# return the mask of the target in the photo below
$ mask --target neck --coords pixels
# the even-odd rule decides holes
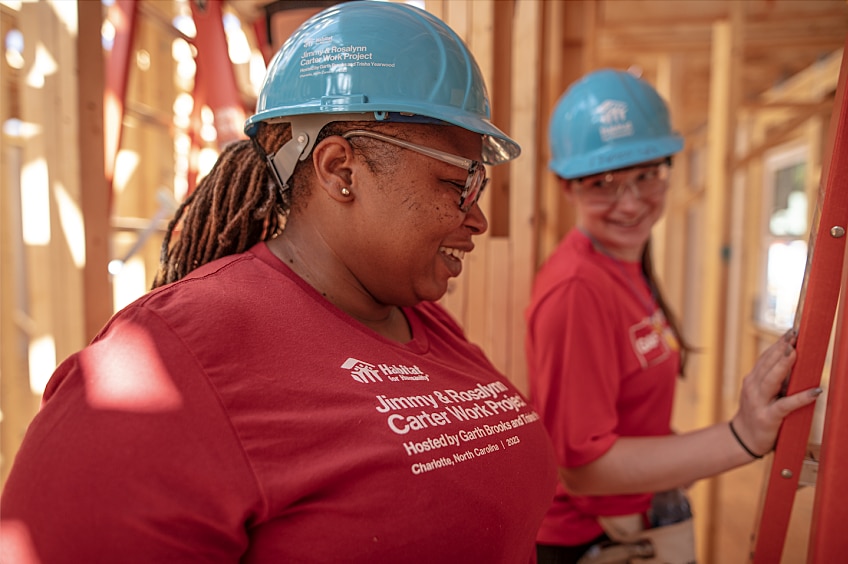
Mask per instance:
[[[290,232],[285,232],[268,243],[269,250],[326,299],[356,320],[384,337],[402,343],[412,339],[411,331],[405,317],[398,306],[381,304],[374,299],[329,248],[298,244],[297,237]]]
[[[578,228],[590,241],[594,249],[600,253],[613,259],[618,261],[629,262],[641,262],[647,244],[636,247],[620,248],[610,248],[601,243],[597,238],[584,229]]]

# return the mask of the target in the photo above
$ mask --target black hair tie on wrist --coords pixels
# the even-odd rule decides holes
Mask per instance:
[[[737,433],[735,429],[732,420],[729,423],[729,427],[732,434],[741,447],[751,456],[756,459],[762,459],[764,455],[759,455],[753,452],[742,440]]]

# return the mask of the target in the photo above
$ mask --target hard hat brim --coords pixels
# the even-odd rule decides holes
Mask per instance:
[[[681,151],[684,145],[683,138],[678,135],[674,134],[647,140],[643,139],[634,142],[613,144],[586,155],[574,156],[568,159],[554,160],[549,161],[549,168],[558,176],[565,179],[573,179],[632,166],[673,155]]]
[[[263,121],[286,122],[286,117],[305,115],[324,115],[327,123],[338,121],[359,121],[411,122],[422,121],[411,118],[424,118],[432,123],[436,122],[450,124],[481,134],[483,138],[482,161],[486,164],[493,165],[502,164],[518,157],[522,151],[517,143],[489,121],[465,112],[454,111],[450,108],[443,108],[438,118],[418,115],[415,107],[407,107],[400,105],[384,105],[364,103],[356,105],[347,105],[343,111],[334,111],[330,108],[309,105],[301,108],[289,108],[284,112],[273,109],[255,114],[246,121],[244,131],[249,136],[255,136],[258,124]],[[391,115],[407,116],[403,119],[393,119]]]

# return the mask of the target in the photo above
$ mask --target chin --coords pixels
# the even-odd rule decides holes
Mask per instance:
[[[644,243],[650,237],[651,231],[651,226],[642,223],[629,227],[617,226],[616,231],[612,238],[620,243],[632,244],[636,241],[639,240]]]
[[[417,295],[420,299],[420,301],[426,301],[435,302],[441,300],[448,292],[448,283],[445,283],[430,289],[430,291],[422,292]]]

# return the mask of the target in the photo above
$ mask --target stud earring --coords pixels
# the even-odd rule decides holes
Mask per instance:
[[[351,194],[350,190],[346,187],[342,187],[340,191],[340,193],[344,196],[348,196]]]

